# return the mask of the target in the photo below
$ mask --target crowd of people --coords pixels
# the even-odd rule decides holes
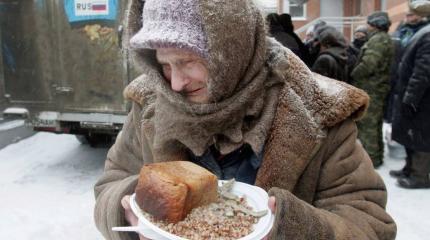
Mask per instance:
[[[392,138],[404,146],[407,154],[405,167],[400,170],[389,171],[391,176],[398,178],[398,185],[405,188],[430,188],[429,174],[430,170],[430,71],[430,26],[428,17],[430,13],[427,9],[422,10],[410,5],[409,12],[406,13],[405,19],[392,34],[388,34],[391,24],[390,18],[386,12],[374,12],[367,17],[367,24],[358,26],[354,29],[353,38],[349,44],[342,32],[323,21],[319,21],[308,29],[303,44],[291,29],[291,20],[289,16],[273,14],[268,15],[267,20],[270,26],[270,32],[273,37],[285,46],[293,50],[307,65],[314,72],[350,84],[366,91],[370,98],[367,114],[357,123],[358,130],[358,137],[372,160],[375,169],[383,164],[384,150],[382,127],[384,120],[392,125]],[[289,31],[282,31],[285,22],[280,19],[288,19]],[[295,40],[286,41],[287,38]]]

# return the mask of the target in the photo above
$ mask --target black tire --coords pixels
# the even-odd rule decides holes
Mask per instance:
[[[87,135],[75,135],[76,139],[82,144],[88,144],[89,142],[88,143]]]
[[[75,135],[79,142],[80,142],[83,144],[88,144],[92,147],[109,147],[112,145],[113,141],[113,136],[109,134],[97,133],[91,133],[91,132],[84,135]]]

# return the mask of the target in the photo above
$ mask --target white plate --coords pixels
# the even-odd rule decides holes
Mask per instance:
[[[239,196],[245,196],[248,204],[250,206],[256,211],[268,210],[268,214],[260,218],[258,222],[254,226],[254,231],[250,234],[238,240],[260,240],[270,232],[274,222],[274,216],[268,207],[268,193],[259,187],[239,182],[235,182],[231,192]],[[135,200],[135,194],[133,194],[130,199],[130,203],[132,211],[139,218],[139,224],[137,227],[119,228],[113,229],[117,231],[133,231],[138,232],[148,238],[156,240],[186,240],[186,239],[172,234],[161,229],[145,218]],[[220,186],[224,181],[218,181]]]

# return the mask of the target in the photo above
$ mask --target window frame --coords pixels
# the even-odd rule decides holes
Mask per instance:
[[[307,20],[307,3],[304,3],[303,6],[303,15],[301,16],[297,16],[295,17],[291,16],[293,22],[294,21],[303,21]],[[284,0],[283,5],[284,3],[283,9],[283,13],[287,13],[291,15],[290,13],[291,11],[291,5],[299,5],[297,4],[291,4],[289,0]]]
[[[304,3],[303,6],[303,15],[301,16],[295,17],[291,16],[291,17],[293,21],[302,20],[307,20],[307,3]],[[290,13],[291,7],[290,3],[288,9],[289,11],[289,15]],[[292,4],[295,5],[299,5],[297,4]]]

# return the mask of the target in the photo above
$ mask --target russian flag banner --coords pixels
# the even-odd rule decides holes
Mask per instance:
[[[92,10],[95,11],[105,11],[107,9],[107,5],[106,4],[102,4],[98,3],[100,4],[92,4]]]
[[[64,0],[64,7],[68,17],[69,22],[76,22],[92,20],[116,20],[118,10],[119,0]]]
[[[75,12],[76,16],[92,16],[109,15],[109,1],[107,0],[75,0]]]

